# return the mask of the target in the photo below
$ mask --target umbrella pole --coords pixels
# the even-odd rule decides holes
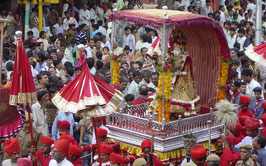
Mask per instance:
[[[94,131],[95,131],[95,136],[97,147],[98,152],[98,156],[99,166],[102,166],[102,163],[100,155],[100,148],[98,138],[97,134],[98,135],[97,133],[95,120],[96,119],[92,118]]]
[[[26,108],[28,113],[29,121],[29,128],[30,132],[31,142],[32,148],[34,148],[33,132],[32,131],[32,123],[30,113],[30,109],[29,104],[26,104]]]

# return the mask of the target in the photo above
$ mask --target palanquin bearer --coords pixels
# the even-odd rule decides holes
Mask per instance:
[[[71,143],[69,145],[69,159],[71,163],[75,166],[82,166],[82,161],[80,157],[81,153],[82,155],[82,149],[77,145],[75,145]]]
[[[69,141],[65,140],[59,140],[55,142],[53,149],[53,159],[49,162],[49,166],[59,166],[57,165],[66,166],[73,166],[73,164],[68,160],[67,160],[69,149]]]
[[[224,141],[225,143],[225,149],[224,147],[223,152],[220,159],[221,159],[220,164],[220,166],[236,166],[234,165],[238,162],[237,161],[241,159],[240,157],[240,153],[234,150],[234,147],[236,143],[236,140],[234,136],[228,135],[230,136],[225,137]]]
[[[37,151],[36,156],[38,160],[39,163],[43,166],[48,166],[51,159],[52,159],[50,155],[51,149],[51,147],[54,143],[53,139],[51,137],[45,136],[41,136],[41,138],[42,150]]]
[[[111,152],[110,158],[110,162],[111,166],[124,166],[124,158],[119,154],[113,152],[112,154]]]
[[[109,158],[110,160],[110,154],[115,151],[113,149],[110,145],[102,144],[100,144],[100,148],[99,148],[101,160],[102,163],[101,164],[103,166],[110,166],[111,164]],[[94,162],[92,166],[98,166],[100,165],[99,163],[98,157],[100,156],[96,155],[94,159],[97,160],[98,160],[98,161]]]
[[[11,158],[9,159],[7,159],[2,162],[2,166],[9,166],[16,165],[17,161],[20,156],[20,146],[18,140],[15,138],[11,139],[13,140],[9,139],[4,142],[4,150],[6,154]]]
[[[152,144],[150,140],[147,139],[145,140],[141,143],[142,155],[141,153],[138,157],[137,155],[136,158],[143,158],[147,161],[147,165],[149,166],[150,164],[150,160],[149,156],[151,145]],[[153,165],[156,166],[162,166],[162,162],[158,159],[156,157],[154,154],[154,152],[152,157]]]
[[[102,128],[96,128],[97,132],[97,135],[99,143],[104,144],[111,145],[114,150],[116,153],[120,153],[120,144],[114,142],[107,139],[107,130]],[[97,149],[97,144],[93,144],[89,145],[83,146],[83,151],[88,151],[92,149],[94,150]]]
[[[206,158],[207,156],[206,157],[207,150],[203,147],[201,146],[203,145],[198,145],[194,146],[191,150],[191,152],[190,152],[193,163],[194,163],[198,166],[207,166]]]

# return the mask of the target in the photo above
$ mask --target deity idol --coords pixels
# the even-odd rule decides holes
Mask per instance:
[[[172,74],[172,86],[171,99],[172,97],[171,104],[172,104],[171,109],[171,113],[175,115],[174,116],[178,115],[182,115],[186,117],[196,115],[197,110],[198,110],[200,98],[197,94],[197,91],[194,82],[193,76],[192,59],[189,55],[185,48],[186,43],[186,39],[180,31],[173,31],[170,40],[170,46],[171,46],[169,54],[168,63],[171,63],[171,59],[177,70],[176,72]]]

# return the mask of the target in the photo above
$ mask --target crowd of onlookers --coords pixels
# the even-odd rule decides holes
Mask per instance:
[[[87,63],[91,73],[111,85],[112,74],[110,68],[110,62],[109,58],[112,54],[121,56],[120,66],[120,85],[116,87],[124,94],[124,102],[118,107],[122,108],[133,105],[145,103],[150,101],[149,94],[155,92],[158,88],[159,75],[155,68],[155,62],[147,53],[158,36],[156,29],[142,25],[128,24],[124,25],[123,30],[119,32],[121,37],[113,42],[113,49],[111,46],[112,24],[109,20],[110,13],[128,9],[142,9],[146,8],[142,0],[134,1],[119,0],[115,3],[104,1],[93,4],[89,1],[75,2],[71,0],[65,0],[60,13],[58,5],[43,5],[43,30],[39,32],[38,6],[31,6],[29,27],[24,35],[24,44],[29,61],[37,92],[38,101],[31,106],[33,118],[33,127],[36,135],[49,136],[53,139],[38,137],[39,144],[36,150],[42,144],[48,144],[59,139],[62,132],[66,132],[75,138],[80,145],[88,145],[93,143],[91,124],[71,113],[57,112],[54,119],[48,119],[44,110],[57,109],[51,102],[51,98],[63,87],[72,80],[81,72],[82,68],[79,64],[80,55],[77,49],[78,44],[85,45]],[[250,44],[255,46],[255,24],[256,6],[254,0],[222,0],[218,11],[213,11],[211,0],[175,0],[174,9],[208,16],[220,25],[224,31],[232,59],[232,86],[231,90],[232,96],[231,102],[240,105],[242,110],[245,104],[251,111],[251,116],[260,119],[264,112],[263,102],[265,101],[264,93],[266,88],[266,67],[258,65],[245,56],[244,51]],[[6,25],[5,37],[3,45],[3,60],[1,82],[2,87],[10,87],[12,83],[12,76],[16,47],[14,36],[16,30],[24,31],[24,16],[20,13],[14,13],[10,10],[2,9],[0,13],[0,18],[7,18],[10,22]],[[30,139],[20,139],[21,135],[28,135],[26,124],[17,137],[20,144],[23,157],[27,157],[30,152]],[[266,41],[266,22],[265,1],[263,0],[262,9],[262,42]],[[99,127],[104,128],[104,120],[99,120]],[[247,132],[242,131],[244,136],[254,137]],[[83,157],[83,165],[91,160]],[[241,99],[241,96],[247,96],[251,99]],[[266,145],[260,144],[261,147]]]

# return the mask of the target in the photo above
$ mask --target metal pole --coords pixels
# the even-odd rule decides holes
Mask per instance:
[[[44,0],[39,0],[38,3],[38,12],[39,10],[38,15],[39,23],[38,28],[39,26],[38,30],[39,28],[39,32],[41,32],[43,28],[43,15],[42,11],[43,13],[42,8],[42,1]]]
[[[114,55],[114,49],[115,51],[114,47],[115,39],[116,31],[115,26],[116,28],[115,23],[117,21],[113,20],[112,22],[112,26],[111,41],[111,47],[112,51],[111,56]],[[113,64],[111,61],[110,65],[111,63],[111,72],[113,76]],[[113,81],[113,77],[111,77],[111,84]]]
[[[3,40],[4,32],[3,34],[4,28],[4,22],[2,22],[0,23],[1,29],[1,34],[0,49],[0,88],[2,86],[1,82],[2,74],[2,67],[3,53]]]
[[[211,153],[211,125],[212,121],[210,120],[207,121],[208,128],[208,132],[209,138],[208,142],[209,146],[208,145],[209,151],[209,156]]]
[[[28,36],[27,35],[27,32],[29,27],[29,23],[30,11],[30,4],[26,4],[25,7],[25,25],[24,36]],[[26,38],[26,37],[23,38],[26,39],[29,37]]]
[[[167,48],[168,43],[167,30],[166,24],[165,24],[167,21],[168,20],[167,11],[168,8],[165,6],[163,7],[164,11],[164,22],[166,22],[163,24],[162,33],[162,39],[161,43],[162,47],[162,69],[163,69],[165,65],[165,61],[167,50],[168,46]],[[164,76],[164,72],[162,72],[162,98],[163,96],[162,103],[162,123],[165,124],[165,96],[164,91],[165,87]]]
[[[260,44],[261,44],[262,30],[262,0],[256,0],[256,22],[255,37],[255,44],[256,46]]]

